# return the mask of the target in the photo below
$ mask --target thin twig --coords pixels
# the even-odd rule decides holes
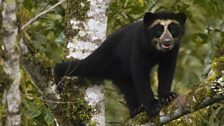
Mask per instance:
[[[46,14],[50,11],[56,7],[60,5],[67,0],[61,0],[55,4],[48,9],[44,11],[43,11],[38,14],[33,18],[26,23],[26,24],[21,27],[21,30],[23,30],[29,25],[36,21],[37,19]]]
[[[41,97],[37,97],[29,95],[23,95],[25,96],[33,99],[37,99],[43,101],[44,102],[58,104],[73,104],[76,102],[65,101],[67,102],[60,101],[56,101],[48,99]]]

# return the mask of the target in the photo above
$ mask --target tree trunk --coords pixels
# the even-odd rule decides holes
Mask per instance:
[[[21,97],[19,88],[20,82],[20,71],[19,58],[19,54],[17,42],[18,29],[17,25],[16,10],[16,1],[12,0],[8,1],[4,1],[0,0],[1,16],[1,34],[1,39],[0,37],[1,45],[1,52],[4,52],[1,55],[2,64],[5,75],[8,75],[7,78],[9,80],[8,82],[4,81],[3,85],[8,87],[4,87],[3,101],[2,99],[3,105],[7,106],[6,115],[6,120],[4,121],[4,125],[7,126],[20,126],[21,124],[21,114],[20,110],[21,106]],[[5,78],[1,78],[2,80],[7,79]]]
[[[109,0],[78,0],[74,1],[72,0],[68,0],[68,8],[66,17],[67,23],[66,36],[68,40],[68,44],[67,47],[69,50],[69,55],[66,57],[70,58],[72,57],[76,59],[82,59],[89,55],[94,50],[101,44],[106,37],[106,26],[107,22],[106,11]],[[95,122],[97,126],[104,126],[105,124],[105,113],[104,102],[103,86],[101,85],[99,86],[91,86],[86,89],[85,94],[85,99],[92,108],[93,111],[91,116],[93,121]]]

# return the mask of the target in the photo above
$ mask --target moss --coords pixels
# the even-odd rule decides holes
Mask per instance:
[[[165,108],[166,112],[165,113],[171,114],[171,117],[176,107],[179,106],[178,104],[180,103],[180,107],[181,105],[184,109],[185,107],[187,108],[191,111],[193,112],[187,116],[190,118],[188,118],[182,117],[178,119],[174,120],[166,125],[167,126],[182,126],[183,124],[188,126],[189,125],[199,125],[203,123],[202,116],[208,115],[207,114],[207,110],[203,109],[200,110],[195,112],[195,108],[197,111],[200,104],[200,101],[202,101],[209,96],[211,96],[212,95],[209,86],[201,88],[200,88],[188,94],[189,95],[184,97],[182,96],[181,98],[173,103],[175,105],[172,105],[167,108]],[[180,100],[184,100],[182,104]],[[191,120],[191,123],[189,123],[189,120]],[[171,107],[173,106],[174,108]]]
[[[182,106],[188,107],[188,109],[189,109],[193,112],[196,110],[194,109],[198,109],[198,105],[200,105],[200,101],[203,101],[206,97],[211,96],[211,91],[209,87],[202,87],[204,88],[199,88],[196,90],[191,92],[185,97],[181,96],[183,97],[181,98],[186,100],[183,100],[188,102],[182,102],[185,103],[180,106],[184,107]],[[172,113],[173,111],[174,113],[175,108],[170,108],[170,110],[168,107],[168,111],[171,115]],[[172,107],[175,107],[177,105],[178,107],[178,103],[174,103],[177,104]]]
[[[62,111],[63,116],[63,120],[68,120],[74,124],[72,125],[85,125],[90,124],[88,125],[95,126],[96,124],[96,122],[89,120],[91,119],[92,109],[90,105],[88,105],[88,104],[84,98],[84,94],[87,87],[89,87],[89,85],[93,83],[95,84],[99,83],[98,84],[102,83],[102,82],[98,80],[96,81],[83,78],[66,78],[63,82],[65,88],[62,95],[61,94],[62,100],[63,101],[69,101],[72,103],[63,104],[63,105],[59,107],[64,109]]]
[[[211,91],[209,87],[202,87],[204,88],[200,88],[193,92],[195,93],[191,95],[193,96],[188,98],[191,98],[189,103],[191,107],[192,111],[196,111],[193,109],[198,109],[198,105],[200,105],[200,102],[198,101],[203,101],[206,97],[211,96]]]
[[[87,17],[87,13],[90,8],[90,2],[86,0],[68,0],[68,1],[65,18],[65,34],[68,40],[69,39],[70,39],[74,37],[79,31],[78,29],[73,29],[71,24],[70,21],[71,19],[75,18],[76,20],[83,21],[87,21],[85,20],[89,17]]]
[[[71,19],[73,19],[70,17],[74,17],[77,19],[75,20],[85,21],[87,18],[87,12],[90,8],[90,2],[86,0],[68,0],[67,12],[66,12],[68,17],[66,18]]]
[[[206,109],[202,109],[198,111],[190,114],[186,116],[184,116],[178,119],[172,121],[164,125],[167,126],[193,126],[191,125],[196,126],[202,126],[203,124],[204,119],[207,118],[208,114],[207,110]]]
[[[12,81],[9,75],[5,73],[5,70],[4,72],[3,67],[1,61],[0,62],[0,99],[3,99],[3,91],[8,88],[9,84],[13,82]],[[0,124],[1,126],[3,121],[4,123],[3,119],[4,121],[6,111],[4,110],[6,110],[5,106],[6,108],[5,103],[4,105],[1,101],[0,104]]]
[[[87,87],[88,83],[92,83],[90,82],[80,78],[78,79],[66,79],[65,84],[65,88],[63,95],[63,100],[67,101],[71,101],[75,103],[69,104],[64,104],[62,108],[66,108],[63,110],[64,119],[62,120],[67,120],[71,121],[74,125],[85,125],[89,123],[94,126],[94,122],[90,122],[91,114],[91,108],[86,102],[84,99],[84,95],[83,92],[85,92],[85,87]],[[67,40],[69,40],[76,36],[80,29],[76,29],[72,28],[72,23],[71,25],[70,20],[74,18],[79,21],[83,22],[87,20],[88,19],[87,14],[87,13],[90,8],[90,2],[87,0],[68,0],[67,3],[67,7],[65,17],[65,35]]]
[[[158,124],[159,122],[159,116],[153,117],[155,118],[150,118],[150,120],[146,112],[143,112],[139,114],[134,117],[134,118],[129,120],[125,125],[128,126],[133,126],[140,125],[144,124],[149,123],[149,120],[154,123]]]
[[[91,116],[91,110],[92,112],[91,106],[88,105],[84,98],[85,86],[81,86],[78,84],[85,83],[85,81],[86,80],[80,79],[76,79],[72,78],[74,79],[66,79],[63,81],[65,85],[64,84],[65,89],[63,92],[62,96],[62,100],[66,102],[67,101],[71,101],[72,103],[63,104],[60,108],[63,108],[62,112],[63,116],[63,120],[68,120],[74,124],[72,125],[85,125],[91,123],[91,124],[94,122],[90,122]],[[87,84],[83,84],[85,85]]]
[[[148,122],[149,121],[149,117],[147,116],[146,112],[142,112],[144,113],[141,113],[137,115],[132,119],[129,120],[125,125],[127,126],[131,126],[144,124]]]
[[[208,78],[209,81],[213,81],[222,76],[223,75],[222,71],[224,70],[224,56],[220,56],[220,57],[214,59],[211,65],[211,67],[214,72],[214,74]]]
[[[199,104],[200,106],[200,101],[202,101],[207,97],[211,95],[211,89],[210,91],[209,87],[202,87],[204,88],[200,88],[188,94],[186,101],[187,101],[187,104],[185,103],[186,106],[184,107],[188,107],[189,110],[193,112],[187,115],[188,118],[185,117],[187,116],[184,116],[180,118],[174,120],[166,124],[166,126],[180,126],[184,125],[188,126],[193,125],[202,125],[205,118],[206,117],[207,119],[208,113],[207,108],[198,110]],[[165,108],[169,110],[166,111],[169,111],[169,114],[173,114],[171,113],[175,111],[174,110],[173,108]],[[179,103],[175,103],[175,105],[177,104]],[[195,109],[197,110],[199,111],[195,111]],[[185,98],[180,98],[183,99]]]
[[[205,87],[201,88],[200,88],[197,90],[196,91],[194,96],[195,96],[197,101],[201,101],[205,98],[209,96],[211,96],[211,92],[209,88]]]

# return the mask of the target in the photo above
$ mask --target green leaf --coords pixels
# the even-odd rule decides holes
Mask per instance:
[[[23,105],[24,105],[26,110],[24,114],[27,118],[29,120],[31,120],[41,115],[42,111],[41,113],[42,106],[43,107],[39,102],[38,100],[34,100],[30,101],[25,99],[23,99]]]
[[[54,117],[51,111],[48,109],[45,114],[46,114],[44,117],[44,119],[48,125],[49,126],[54,124]]]
[[[25,112],[25,117],[26,115],[27,119],[31,120],[41,115],[41,111],[36,109],[32,111],[30,110],[29,110]]]

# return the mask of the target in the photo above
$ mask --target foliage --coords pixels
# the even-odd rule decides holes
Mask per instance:
[[[45,15],[38,20],[37,20],[32,24],[24,31],[23,30],[22,35],[31,53],[38,56],[47,57],[48,61],[52,63],[59,62],[64,56],[65,39],[63,32],[64,25],[63,20],[64,12],[65,14],[64,6],[59,6],[53,10],[49,13]],[[21,26],[25,24],[29,20],[39,13],[57,2],[57,0],[44,0],[46,1],[36,0],[32,1],[28,0],[24,0],[23,4],[20,7],[18,13],[19,18]]]
[[[84,87],[74,86],[75,85],[70,85],[68,84],[75,83],[84,83],[79,80],[66,79],[65,84],[65,90],[61,96],[62,98],[60,102],[54,101],[50,101],[44,97],[44,96],[38,87],[33,83],[31,79],[26,72],[22,70],[21,72],[22,78],[22,102],[23,106],[22,111],[22,115],[24,126],[36,125],[49,126],[54,126],[55,124],[54,115],[55,105],[58,105],[57,106],[56,110],[58,108],[62,109],[59,111],[60,117],[62,120],[66,120],[66,124],[73,125],[84,125],[90,121],[90,117],[91,107],[89,106],[88,105],[84,99],[83,93],[84,91]]]
[[[47,107],[43,97],[41,93],[31,80],[27,73],[25,73],[22,69],[21,74],[21,82],[22,96],[22,106],[23,104],[22,113],[23,125],[26,126],[42,125],[43,126],[51,126],[55,125],[54,118],[53,114],[50,108]]]
[[[181,95],[185,95],[191,90],[198,86],[199,82],[203,80],[208,73],[210,69],[213,58],[224,54],[224,35],[223,37],[224,30],[223,23],[224,17],[223,13],[224,11],[224,2],[221,0],[175,0],[171,1],[163,0],[139,0],[135,1],[127,0],[121,1],[115,0],[111,2],[108,12],[108,34],[110,34],[122,27],[141,18],[143,15],[143,13],[149,10],[153,12],[168,10],[169,11],[180,12],[184,12],[187,16],[186,30],[185,35],[182,42],[182,45],[178,59],[173,88]],[[202,120],[198,121],[193,121],[199,125],[203,125]],[[224,64],[221,60],[218,64]],[[195,119],[197,112],[192,119]],[[224,104],[220,106],[224,109]],[[218,67],[223,65],[214,65]],[[207,113],[207,109],[203,111]]]
[[[43,67],[42,71],[51,74],[51,70],[48,70],[56,63],[63,59],[64,55],[65,47],[65,38],[63,32],[64,27],[63,18],[65,11],[65,5],[59,6],[40,18],[30,25],[24,30],[20,34],[29,50],[29,53],[22,56],[36,62],[36,65],[42,65]],[[49,101],[45,100],[43,95],[39,88],[36,86],[32,80],[23,69],[21,72],[22,77],[21,78],[22,100],[23,107],[22,112],[23,125],[25,126],[36,125],[51,126],[55,125],[54,114],[53,116],[52,108],[48,107]],[[20,26],[22,26],[39,13],[43,11],[59,1],[56,0],[35,0],[31,1],[29,0],[25,0],[21,3],[17,5],[19,5],[17,14],[19,18]]]
[[[64,55],[65,47],[65,40],[63,32],[64,28],[63,18],[65,11],[63,6],[54,9],[54,10],[32,24],[26,29],[21,34],[25,41],[24,41],[27,46],[30,52],[24,56],[29,57],[30,61],[31,60],[40,65],[44,67],[43,71],[50,74],[49,69],[56,63],[63,59]],[[23,121],[25,126],[32,125],[46,125],[50,126],[55,124],[54,116],[52,110],[48,105],[50,101],[45,100],[43,95],[39,89],[35,85],[29,77],[22,70],[23,76],[24,74],[22,85],[23,98],[22,102],[23,106]],[[83,97],[80,92],[74,91],[70,88],[62,95],[64,103],[58,104],[62,109],[60,115],[63,120],[67,120],[67,124],[78,125],[83,125],[89,122],[91,109],[86,103]],[[22,26],[31,18],[51,5],[58,1],[44,1],[36,0],[34,1],[24,0],[24,2],[19,9],[20,22]],[[73,101],[71,102],[65,102],[67,101]]]

